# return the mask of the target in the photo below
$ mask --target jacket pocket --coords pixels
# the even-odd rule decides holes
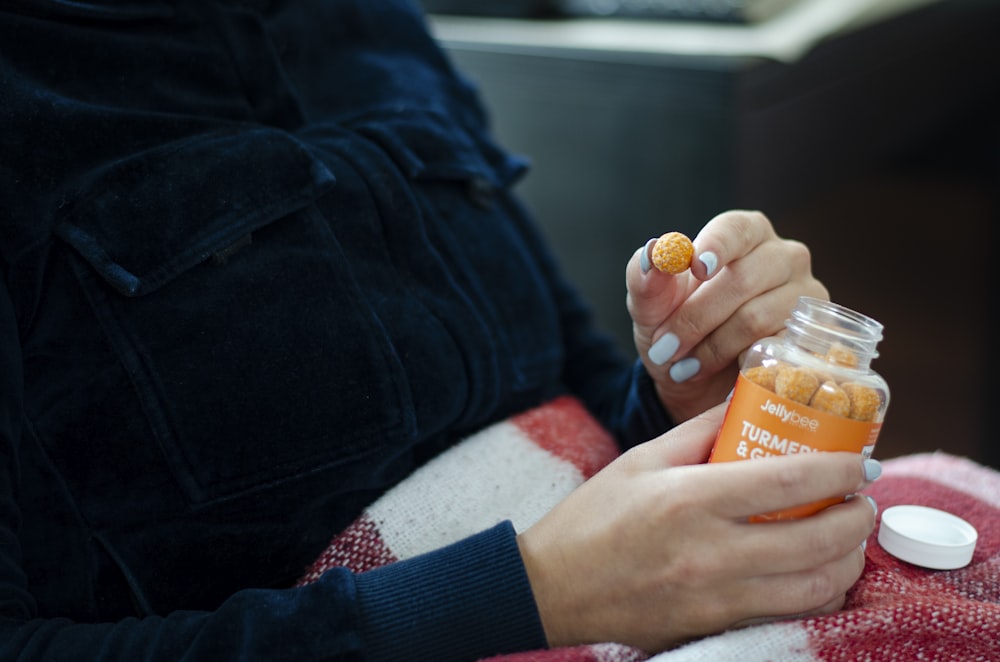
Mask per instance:
[[[93,179],[55,232],[70,248],[69,259],[104,330],[130,376],[156,442],[189,502],[202,504],[235,496],[325,469],[345,477],[351,461],[381,452],[386,441],[413,430],[412,406],[400,362],[352,274],[336,238],[312,204],[335,186],[333,175],[293,138],[275,130],[212,134],[153,150],[109,167]]]

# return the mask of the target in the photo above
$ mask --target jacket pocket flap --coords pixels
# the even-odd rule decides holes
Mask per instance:
[[[352,123],[354,129],[377,143],[387,151],[409,177],[416,179],[454,179],[459,180],[484,179],[495,187],[508,187],[527,170],[527,162],[521,158],[511,156],[492,143],[466,130],[435,111],[409,109],[404,113],[389,110],[371,115]]]
[[[242,241],[249,233],[311,203],[334,185],[334,175],[292,137],[274,129],[207,134],[159,147],[111,164],[92,177],[65,218],[55,226],[55,233],[74,248],[109,284],[126,296],[140,296],[155,290],[179,274]]]

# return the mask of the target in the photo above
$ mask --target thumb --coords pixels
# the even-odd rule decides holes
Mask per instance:
[[[715,406],[675,427],[643,445],[643,452],[651,453],[650,461],[663,468],[706,463],[728,407],[728,400]]]
[[[653,268],[644,271],[642,265],[644,255],[647,263],[651,244],[657,239],[653,239],[634,253],[626,266],[626,277],[627,307],[634,322],[645,329],[650,333],[668,318],[683,300],[689,288],[690,274],[689,270],[677,275],[664,274]]]

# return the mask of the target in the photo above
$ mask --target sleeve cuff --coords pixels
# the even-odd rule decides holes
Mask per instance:
[[[355,579],[362,615],[362,630],[370,660],[478,658],[547,647],[545,635],[516,541],[516,535],[510,521],[504,523],[441,549],[359,574]]]
[[[633,366],[632,378],[621,423],[621,442],[623,449],[645,442],[674,427],[674,423],[659,399],[653,381],[640,360],[637,358]]]

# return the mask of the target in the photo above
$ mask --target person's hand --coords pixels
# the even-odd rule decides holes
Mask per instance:
[[[704,464],[725,410],[722,404],[647,443],[631,449],[588,481],[517,538],[549,643],[552,647],[614,641],[655,653],[693,638],[768,619],[829,613],[842,607],[848,590],[860,576],[864,567],[863,543],[875,526],[874,510],[868,498],[853,498],[805,519],[750,523],[749,516],[834,496],[853,494],[867,485],[864,460],[859,455],[847,453],[812,453],[727,463]],[[867,464],[871,478],[879,463],[870,459]]]
[[[643,272],[643,265],[649,266],[650,243],[634,253],[626,268],[627,306],[632,319],[635,346],[648,372],[654,380],[661,401],[675,421],[683,421],[722,401],[734,386],[740,356],[754,341],[783,331],[784,323],[801,295],[828,300],[829,292],[811,272],[811,254],[803,243],[779,237],[767,217],[756,211],[728,211],[710,220],[693,240],[695,252],[690,269],[677,275],[664,274],[653,267]]]

